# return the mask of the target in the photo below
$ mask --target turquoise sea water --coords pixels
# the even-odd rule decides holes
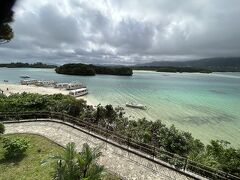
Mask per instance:
[[[64,82],[79,81],[87,85],[89,92],[88,98],[97,104],[100,103],[104,105],[109,103],[115,106],[119,105],[124,107],[127,113],[130,118],[136,118],[145,117],[149,120],[154,120],[159,119],[168,125],[174,124],[178,128],[192,133],[195,137],[200,139],[206,143],[211,139],[223,139],[229,141],[235,146],[240,146],[240,73],[217,73],[209,74],[167,73],[147,72],[135,71],[133,77],[128,77],[104,75],[99,75],[91,77],[73,76],[56,74],[53,69],[30,69],[32,68],[16,69],[0,68],[0,82],[6,79],[11,83],[19,83],[20,79],[19,76],[23,74],[28,74],[32,78],[42,80],[55,80],[59,82]],[[145,111],[136,109],[132,109],[125,107],[125,102],[134,101],[144,104],[149,108]]]

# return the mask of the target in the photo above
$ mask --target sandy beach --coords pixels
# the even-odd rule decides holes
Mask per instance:
[[[16,93],[21,93],[25,92],[30,93],[47,94],[51,95],[52,94],[61,94],[68,95],[69,93],[69,91],[64,89],[59,89],[51,87],[40,87],[32,85],[26,85],[14,84],[4,83],[0,83],[0,94],[2,89],[4,94],[8,96],[8,95]],[[82,99],[86,100],[88,105],[94,105],[92,106],[96,105],[90,101],[86,96],[81,96],[83,97],[79,97],[76,99]]]

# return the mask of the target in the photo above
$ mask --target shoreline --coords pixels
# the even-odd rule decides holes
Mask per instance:
[[[45,94],[49,95],[58,94],[68,95],[69,93],[69,91],[64,89],[55,88],[51,87],[40,87],[32,85],[22,85],[18,84],[4,83],[0,83],[0,88],[6,96],[9,96],[10,94],[21,93],[25,92],[28,93],[36,93],[44,95]],[[82,99],[86,101],[88,105],[96,106],[95,105],[95,103],[85,96],[84,96],[76,98],[77,99]],[[0,92],[1,94],[1,91]]]

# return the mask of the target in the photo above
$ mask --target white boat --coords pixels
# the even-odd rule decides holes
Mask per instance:
[[[52,80],[47,80],[49,81],[38,81],[34,84],[37,86],[50,87],[54,87],[56,83],[56,82]]]
[[[85,86],[81,83],[73,82],[75,83],[69,83],[67,87],[65,88],[68,90],[74,90],[84,88],[86,88],[86,86]]]
[[[27,79],[25,78],[30,78],[30,76],[26,75],[21,75],[20,78],[22,78]]]
[[[127,108],[128,107],[141,109],[145,109],[148,108],[144,105],[138,103],[128,102],[130,103],[126,103]]]
[[[69,91],[69,95],[76,97],[82,96],[88,94],[88,89],[86,88],[79,88],[81,89],[77,89]]]
[[[70,83],[57,83],[57,85],[56,83],[54,87],[57,88],[67,88],[69,84]]]
[[[29,79],[31,80],[22,80],[20,81],[21,85],[31,85],[37,83],[38,81],[34,79]]]

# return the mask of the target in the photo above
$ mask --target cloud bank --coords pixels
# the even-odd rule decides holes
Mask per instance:
[[[13,40],[8,44],[0,45],[0,62],[20,61],[29,62],[43,61],[41,62],[60,64],[72,62],[78,62],[100,64],[131,64],[147,62],[155,60],[179,60],[194,59],[208,57],[231,56],[240,56],[240,23],[238,23],[238,17],[240,17],[240,0],[234,0],[166,0],[123,0],[119,1],[115,0],[100,0],[96,1],[92,0],[42,0],[37,2],[30,0],[19,0],[15,8],[15,20],[12,25],[14,30],[15,36]]]

